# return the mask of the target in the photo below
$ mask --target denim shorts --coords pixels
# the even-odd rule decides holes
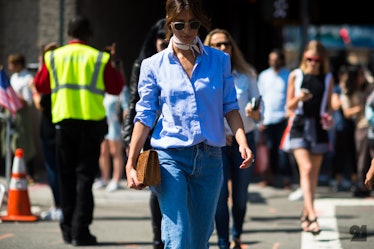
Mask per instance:
[[[300,148],[304,148],[315,154],[323,154],[329,151],[329,142],[325,137],[322,141],[318,136],[318,132],[317,121],[320,121],[313,118],[298,116],[296,116],[294,119],[290,134],[290,150],[292,150]],[[328,134],[324,131],[326,134],[321,134],[325,136]],[[320,134],[321,132],[320,128],[319,130]]]

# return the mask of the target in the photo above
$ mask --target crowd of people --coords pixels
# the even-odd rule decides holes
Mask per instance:
[[[161,185],[151,187],[150,205],[154,248],[209,248],[209,239],[216,228],[219,249],[241,249],[241,236],[248,203],[248,187],[257,179],[262,187],[281,187],[291,190],[293,182],[298,184],[304,207],[300,211],[300,231],[318,235],[321,231],[314,205],[321,168],[330,153],[331,186],[333,191],[351,190],[355,197],[370,197],[374,176],[374,85],[368,81],[364,66],[345,63],[335,72],[331,71],[328,51],[320,41],[312,40],[306,45],[297,68],[287,68],[285,55],[280,47],[269,50],[268,61],[269,67],[259,72],[247,60],[229,31],[221,28],[211,29],[212,25],[199,0],[166,0],[166,16],[160,19],[150,28],[137,58],[134,62],[129,80],[126,79],[122,61],[116,53],[116,43],[100,50],[88,45],[93,30],[87,17],[77,16],[70,20],[68,26],[69,43],[61,46],[51,43],[42,47],[39,70],[34,77],[25,67],[25,57],[21,54],[9,55],[8,68],[11,75],[10,82],[22,103],[22,107],[15,115],[11,149],[24,148],[29,183],[34,182],[33,159],[36,153],[32,117],[32,106],[41,112],[40,138],[48,179],[53,195],[53,206],[42,215],[42,219],[59,221],[63,242],[77,246],[97,244],[96,236],[91,233],[89,227],[93,220],[94,200],[93,189],[105,189],[109,192],[125,189],[124,178],[128,188],[141,190],[145,187],[139,183],[136,172],[137,159],[142,150],[152,148],[157,151],[161,170]],[[268,162],[260,176],[254,171],[255,159]],[[265,152],[256,153],[259,144],[267,146]],[[199,34],[201,28],[208,33],[203,41]],[[288,145],[286,150],[281,145],[286,137]]]

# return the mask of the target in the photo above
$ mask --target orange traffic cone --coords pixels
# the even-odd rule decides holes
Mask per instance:
[[[27,184],[25,164],[23,157],[23,149],[19,148],[15,150],[15,155],[12,167],[12,177],[9,186],[8,196],[7,215],[0,218],[3,221],[25,221],[25,222],[38,220],[37,216],[32,215],[31,211]]]

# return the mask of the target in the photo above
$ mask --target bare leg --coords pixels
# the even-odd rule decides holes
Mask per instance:
[[[105,182],[107,183],[109,181],[110,177],[110,158],[109,149],[108,140],[104,139],[102,143],[101,144],[101,148],[99,162],[100,169],[101,175],[101,179]]]
[[[307,217],[309,222],[315,220],[317,217],[314,207],[314,201],[318,180],[319,171],[322,163],[323,155],[311,154],[308,150],[304,149],[297,149],[293,152],[299,168],[300,178],[300,185],[303,191],[304,207],[302,212],[302,216]],[[316,231],[319,227],[315,229]],[[318,225],[318,223],[314,222],[315,223]],[[309,224],[312,225],[312,223]]]
[[[121,179],[123,174],[124,164],[123,150],[122,143],[121,141],[111,140],[109,140],[109,144],[110,154],[112,156],[113,164],[113,174],[112,179],[117,182],[120,182]]]

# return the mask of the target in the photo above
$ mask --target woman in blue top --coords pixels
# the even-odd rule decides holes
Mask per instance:
[[[166,24],[167,32],[166,39],[170,40],[168,48],[142,61],[138,87],[140,99],[136,106],[136,113],[126,169],[128,187],[136,189],[144,188],[138,181],[135,168],[136,161],[151,128],[155,125],[150,145],[158,151],[161,169],[161,185],[150,188],[158,194],[162,217],[162,239],[166,248],[190,249],[195,248],[209,248],[209,240],[214,228],[214,215],[223,178],[221,147],[225,145],[224,116],[226,118],[239,145],[239,150],[243,159],[240,168],[246,168],[250,166],[254,158],[247,142],[239,109],[228,55],[220,51],[203,45],[198,36],[200,26],[209,27],[209,19],[203,14],[201,0],[166,0]],[[162,112],[156,123],[157,111]]]
[[[240,239],[243,229],[244,220],[247,208],[248,192],[248,188],[252,175],[252,168],[242,169],[238,167],[242,160],[241,155],[238,149],[238,145],[227,125],[226,132],[226,145],[222,148],[223,160],[223,167],[224,179],[217,207],[215,218],[218,241],[218,245],[220,249],[225,249],[232,248],[237,249],[241,248],[241,243]],[[255,148],[255,136],[256,122],[261,120],[260,104],[257,106],[252,106],[251,100],[254,98],[260,100],[257,84],[257,74],[255,68],[246,61],[235,41],[227,30],[221,29],[213,29],[206,37],[204,43],[205,44],[230,54],[232,69],[239,107],[239,113],[241,114],[248,143],[253,152],[256,153]],[[232,215],[232,228],[231,232],[232,240],[230,247],[229,238],[230,212]],[[229,207],[228,202],[229,194],[231,194],[232,205]],[[231,193],[229,191],[228,184],[229,178],[231,181]]]

